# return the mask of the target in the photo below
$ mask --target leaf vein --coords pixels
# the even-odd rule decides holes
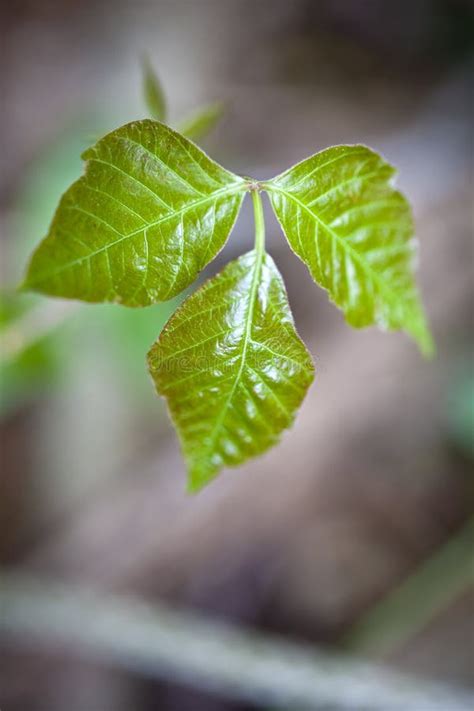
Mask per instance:
[[[38,275],[28,283],[34,284],[48,277],[53,276],[66,270],[72,268],[86,260],[89,260],[101,253],[114,247],[121,242],[132,238],[144,231],[174,219],[187,212],[211,201],[216,196],[207,196],[205,199],[199,200],[187,205],[171,214],[164,215],[157,220],[134,231],[125,235],[121,235],[120,238],[103,246],[96,250],[60,266],[53,270]],[[220,196],[236,194],[242,190],[242,186],[231,186],[233,187],[224,189],[220,192]],[[113,230],[119,234],[116,230]]]

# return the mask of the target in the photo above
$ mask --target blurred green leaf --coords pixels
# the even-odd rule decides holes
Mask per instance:
[[[181,133],[190,139],[195,141],[200,139],[213,130],[224,114],[225,107],[222,102],[214,102],[198,110],[187,119],[181,122],[179,129]]]
[[[151,64],[149,59],[146,55],[142,62],[142,71],[143,93],[146,105],[150,113],[151,117],[159,121],[167,122],[167,106],[164,91],[160,81]]]
[[[29,297],[22,298],[15,294],[1,294],[0,299],[0,341],[1,345],[0,362],[0,416],[4,416],[17,408],[31,397],[37,395],[56,380],[60,367],[54,333],[51,331],[32,341],[29,333],[24,333],[21,327],[23,321],[34,308]]]
[[[396,171],[376,153],[363,145],[332,147],[308,158],[265,184],[274,210],[293,250],[308,267],[315,281],[329,292],[331,300],[344,311],[348,323],[357,328],[375,324],[385,329],[403,329],[413,337],[425,355],[433,354],[434,344],[426,323],[414,280],[412,267],[414,254],[413,226],[410,208],[404,196],[389,184]]]
[[[127,400],[131,399],[142,407],[149,405],[156,412],[156,397],[150,385],[150,378],[146,364],[146,354],[154,337],[163,327],[182,300],[182,294],[167,302],[153,305],[140,310],[121,309],[113,305],[105,304],[84,309],[80,323],[80,328],[90,331],[92,327],[110,351],[111,364]]]

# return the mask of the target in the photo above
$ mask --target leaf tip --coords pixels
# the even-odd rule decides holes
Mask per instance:
[[[195,494],[199,492],[218,476],[223,467],[222,461],[217,461],[211,457],[209,458],[201,453],[194,457],[185,456],[187,463],[187,469],[188,473],[186,489],[188,494]]]
[[[194,495],[200,492],[217,474],[217,472],[210,475],[205,475],[201,472],[191,470],[188,474],[188,477],[186,487],[186,492],[190,495]]]
[[[186,493],[189,495],[194,495],[198,493],[204,486],[206,484],[203,482],[199,482],[195,481],[190,477],[192,476],[188,476],[188,478],[186,486]]]
[[[422,356],[428,360],[432,360],[436,355],[436,345],[432,334],[424,314],[420,305],[420,309],[417,314],[415,319],[410,323],[406,324],[405,330],[413,339],[416,343]]]

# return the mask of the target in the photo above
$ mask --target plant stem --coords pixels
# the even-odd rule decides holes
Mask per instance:
[[[19,317],[6,327],[0,335],[0,364],[14,360],[26,350],[40,340],[48,336],[70,318],[78,309],[80,305],[64,302],[50,302],[46,304],[39,304]]]
[[[148,604],[137,598],[105,594],[88,589],[35,579],[21,574],[3,571],[0,589],[0,632],[4,643],[25,645],[27,650],[38,644],[52,644],[60,655],[65,646],[91,661],[102,663],[114,663],[120,667],[160,679],[172,680],[210,690],[224,697],[282,708],[297,708],[378,711],[466,711],[472,708],[473,695],[463,689],[415,679],[354,658],[335,655],[304,645],[299,645],[253,631],[210,620],[196,613],[172,610],[161,603]]]
[[[255,228],[255,249],[259,257],[261,257],[265,250],[265,226],[263,208],[260,193],[258,187],[251,190],[254,210]]]
[[[388,654],[405,643],[423,629],[429,621],[443,610],[455,599],[471,587],[474,581],[474,570],[472,554],[474,538],[474,516],[472,516],[458,533],[454,535],[383,599],[362,616],[342,639],[341,644],[344,649],[363,654]]]

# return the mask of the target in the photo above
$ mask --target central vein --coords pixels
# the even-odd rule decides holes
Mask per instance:
[[[255,260],[251,285],[250,289],[249,300],[245,321],[245,329],[242,344],[242,350],[239,367],[231,389],[212,431],[207,448],[207,453],[211,452],[215,444],[220,429],[222,425],[231,402],[240,382],[245,366],[248,347],[251,340],[251,336],[255,304],[261,275],[261,271],[263,260],[265,253],[265,228],[263,210],[261,198],[258,190],[253,190],[252,195],[254,211],[255,227]]]

